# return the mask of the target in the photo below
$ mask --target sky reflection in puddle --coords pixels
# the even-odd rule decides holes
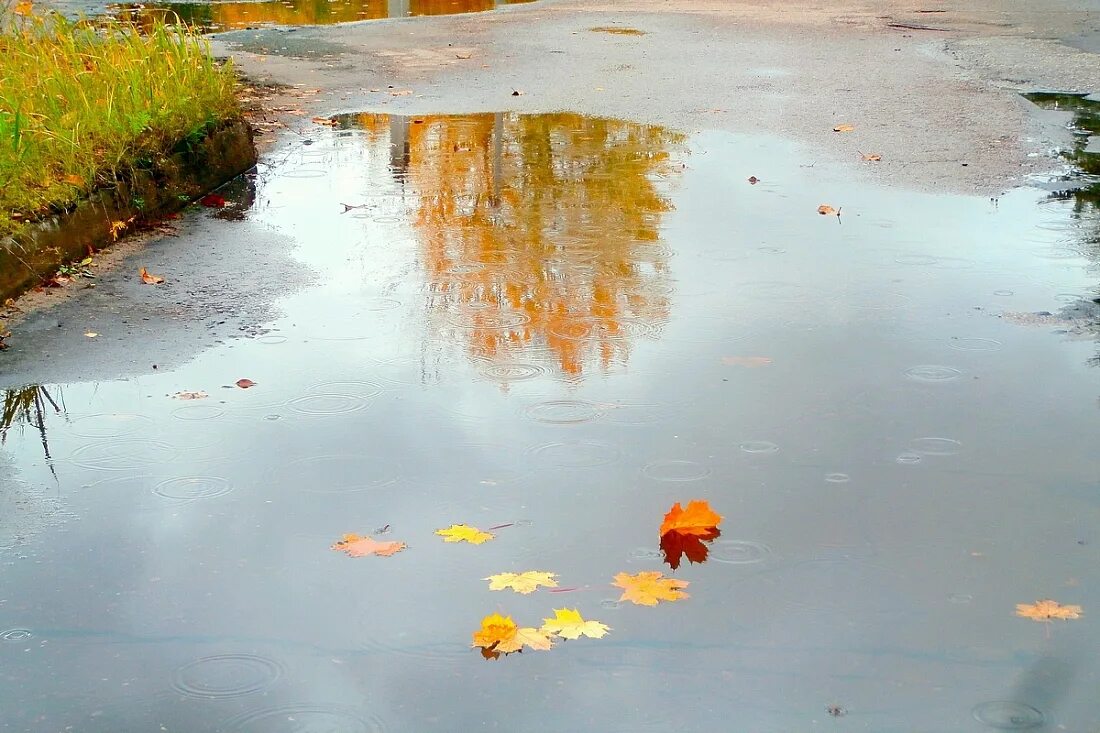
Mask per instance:
[[[356,114],[288,136],[254,178],[254,203],[242,221],[219,222],[230,232],[276,231],[297,241],[294,255],[319,284],[285,296],[265,335],[208,349],[180,368],[112,382],[51,385],[41,421],[34,392],[11,393],[45,427],[51,460],[38,428],[8,429],[3,457],[9,551],[0,616],[0,656],[19,681],[0,692],[7,730],[241,730],[548,730],[726,729],[735,714],[748,731],[806,730],[836,707],[866,730],[977,730],[1046,723],[1084,731],[1100,725],[1092,691],[1098,666],[1080,652],[1100,642],[1088,614],[1100,605],[1096,584],[1096,371],[1094,341],[997,317],[1001,311],[1059,310],[1058,294],[1094,294],[1095,218],[1029,189],[992,201],[856,185],[778,141],[710,133],[686,136],[657,127],[562,113],[394,117]],[[704,498],[726,518],[701,564],[686,550],[674,577],[690,581],[690,599],[652,609],[617,603],[613,574],[662,569],[660,518],[673,502]],[[608,637],[486,663],[466,645],[483,615],[500,611],[534,623],[564,605],[613,627]],[[385,526],[410,548],[390,558],[349,559],[327,549],[342,534]],[[490,594],[481,577],[535,569],[557,572],[568,594]],[[1015,604],[1047,597],[1084,606],[1086,617],[1046,630],[1012,614]],[[431,532],[456,522],[508,528],[480,547],[443,545]],[[188,405],[167,395],[201,388],[211,397]],[[822,202],[844,206],[841,221],[815,213]]]

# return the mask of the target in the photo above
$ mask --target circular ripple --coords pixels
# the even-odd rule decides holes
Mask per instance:
[[[771,549],[767,545],[752,541],[730,540],[718,540],[711,544],[709,558],[717,562],[732,564],[750,564],[762,562],[771,553]]]
[[[287,342],[287,337],[278,335],[265,335],[255,339],[256,342],[267,345],[275,345]]]
[[[645,547],[639,547],[630,551],[630,557],[635,560],[656,561],[662,560],[664,556],[661,550],[657,548]]]
[[[777,444],[767,441],[748,441],[740,444],[740,450],[746,453],[755,454],[765,454],[778,452],[780,449]]]
[[[643,475],[656,481],[681,482],[687,482],[700,480],[705,478],[711,474],[711,469],[704,465],[693,461],[685,460],[661,460],[646,465],[642,470]]]
[[[338,396],[351,396],[356,398],[365,399],[376,397],[384,391],[384,387],[373,382],[354,380],[347,381],[331,381],[318,383],[311,386],[306,390],[319,396],[333,395]]]
[[[572,424],[586,422],[596,419],[602,415],[604,411],[601,406],[591,402],[576,400],[552,400],[534,404],[527,407],[524,413],[530,418],[539,422],[555,424]]]
[[[919,463],[923,460],[920,454],[913,452],[905,452],[898,455],[895,460],[898,464],[907,465],[914,465]]]
[[[964,351],[997,351],[1003,349],[1003,343],[994,339],[982,338],[956,338],[949,341],[948,346],[953,349]]]
[[[79,417],[72,420],[70,429],[73,435],[89,438],[110,438],[119,437],[150,429],[154,424],[150,418],[134,414],[112,413],[114,414],[95,414]]]
[[[380,721],[358,710],[339,705],[330,705],[319,703],[303,703],[262,709],[226,720],[222,727],[226,730],[248,733],[381,733],[384,729]]]
[[[178,408],[172,411],[171,415],[178,419],[196,421],[215,419],[225,415],[225,410],[215,405],[199,404],[201,405],[191,405]]]
[[[654,325],[641,321],[629,319],[619,319],[612,323],[598,319],[587,319],[574,321],[552,327],[549,332],[561,337],[574,340],[594,339],[601,340],[611,340],[632,339],[638,337],[655,337],[659,335],[660,329]]]
[[[0,642],[11,643],[20,643],[35,636],[31,630],[23,628],[14,628],[9,630],[0,631]]]
[[[285,169],[280,171],[279,175],[289,178],[320,178],[328,176],[329,172],[323,168],[300,167],[295,169]]]
[[[908,369],[903,373],[909,379],[920,382],[933,383],[937,383],[950,381],[958,379],[963,372],[953,367],[937,365],[918,365]]]
[[[614,462],[621,456],[618,448],[609,444],[592,441],[567,441],[569,442],[552,443],[536,447],[530,451],[531,455],[544,462],[556,466],[570,468],[580,468],[604,465]]]
[[[973,709],[973,717],[978,721],[992,728],[1006,730],[1023,730],[1037,728],[1043,726],[1045,722],[1045,715],[1037,709],[1027,705],[1010,701],[991,701],[980,704]]]
[[[282,674],[282,667],[272,659],[246,654],[228,654],[202,658],[189,663],[176,670],[172,686],[176,691],[187,696],[206,699],[238,697],[262,691],[275,683]]]
[[[1004,297],[1009,297],[1014,295],[1014,291],[1005,289],[993,291],[993,296]]]
[[[451,326],[464,329],[480,330],[515,329],[530,322],[530,317],[524,313],[514,312],[484,311],[479,310],[469,314],[452,314],[447,317],[447,321]]]
[[[925,437],[911,441],[909,447],[912,452],[923,455],[936,456],[945,456],[956,455],[962,451],[962,442],[953,439],[938,437]]]
[[[85,468],[112,471],[123,471],[143,468],[152,465],[160,466],[175,459],[178,453],[176,449],[166,443],[155,441],[129,440],[95,443],[79,447],[71,455],[71,459],[74,464]]]
[[[294,461],[273,472],[272,479],[284,485],[298,488],[311,493],[334,494],[367,490],[391,485],[397,482],[397,475],[394,466],[387,466],[382,469],[375,465],[376,459],[361,455],[332,455],[308,457]]]
[[[165,498],[186,501],[191,501],[215,498],[229,493],[233,488],[229,481],[220,477],[195,476],[197,477],[183,477],[167,480],[156,485],[152,490],[154,494]]]
[[[299,413],[318,416],[327,416],[344,414],[361,410],[367,407],[368,403],[366,398],[354,395],[331,393],[320,393],[306,395],[292,400],[288,403],[289,407]]]
[[[846,483],[850,481],[850,475],[843,473],[829,473],[825,475],[825,481],[831,483]]]
[[[536,378],[550,373],[548,369],[539,365],[511,362],[513,363],[496,363],[487,365],[478,369],[479,374],[488,379],[499,381],[518,381]]]

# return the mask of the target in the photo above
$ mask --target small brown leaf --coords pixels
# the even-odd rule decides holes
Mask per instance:
[[[839,133],[846,132],[850,132],[854,131],[855,127],[850,124],[845,123],[843,124],[839,124],[833,127],[833,131]]]
[[[877,162],[882,160],[882,155],[875,153],[861,153],[861,159],[864,161]]]
[[[235,383],[237,387],[243,389],[247,389],[251,387],[256,385],[257,383],[251,380],[246,378],[241,378]]]
[[[750,184],[754,185],[758,183],[760,179],[759,179],[755,176],[751,176],[747,179]]]
[[[470,59],[473,55],[470,53],[456,53],[456,58],[464,60]]]
[[[825,204],[818,206],[817,212],[821,215],[832,215],[837,213],[837,210],[830,206]]]
[[[139,272],[142,283],[153,285],[164,283],[164,278],[150,273],[143,266]]]
[[[512,96],[522,96],[524,93],[524,91],[517,89],[513,89],[511,95]]]
[[[413,90],[396,90],[390,93],[393,97],[413,95]]]
[[[210,395],[204,391],[181,391],[170,396],[173,398],[183,400],[192,400],[205,399]]]

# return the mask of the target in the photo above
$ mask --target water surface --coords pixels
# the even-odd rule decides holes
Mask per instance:
[[[400,117],[361,113],[286,139],[254,176],[243,221],[224,221],[227,242],[250,227],[292,236],[300,264],[317,275],[315,286],[285,296],[264,332],[203,351],[184,366],[123,380],[11,389],[1,470],[0,731],[183,731],[726,730],[793,731],[826,724],[868,731],[1096,730],[1099,520],[1096,345],[1085,324],[1058,318],[1063,308],[1096,298],[1096,211],[1025,188],[995,200],[870,187],[813,161],[803,148],[771,139],[674,130],[565,113]],[[563,606],[612,626],[610,635],[487,661],[468,645],[483,616],[500,611],[532,626]],[[664,566],[657,529],[670,505],[703,498],[726,517],[704,563]],[[612,576],[656,569],[690,582],[691,598],[650,608],[619,603]],[[497,572],[555,571],[566,593],[491,593],[482,579]],[[394,557],[352,559],[328,549],[345,532],[369,533],[410,545]],[[1048,597],[1085,607],[1083,619],[1045,626],[1013,615],[1016,604]],[[433,530],[457,523],[502,528],[483,546],[443,544]],[[181,390],[206,390],[204,400],[172,399]],[[841,217],[817,215],[821,203],[841,209]]]

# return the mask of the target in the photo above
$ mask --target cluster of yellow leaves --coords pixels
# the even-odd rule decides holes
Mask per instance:
[[[688,587],[689,582],[664,577],[662,572],[648,571],[632,575],[625,573],[620,573],[615,576],[613,585],[623,589],[620,601],[630,601],[639,605],[655,606],[660,601],[674,601],[691,597],[681,589]]]
[[[490,576],[483,579],[490,581],[489,590],[503,590],[509,588],[520,594],[529,594],[535,591],[539,586],[552,587],[557,587],[556,574],[548,572],[536,571],[527,571],[522,573],[503,573]]]
[[[435,534],[443,537],[445,542],[451,543],[464,541],[473,544],[481,544],[494,538],[495,536],[488,532],[481,531],[480,529],[463,524],[454,524],[447,528],[436,530]]]
[[[545,618],[540,628],[518,626],[509,615],[492,614],[483,618],[481,626],[472,636],[472,647],[481,649],[486,659],[496,659],[501,655],[520,651],[525,647],[539,651],[552,649],[554,637],[572,640],[585,636],[598,639],[606,635],[611,628],[598,621],[584,619],[577,609],[555,609],[553,618]]]
[[[374,555],[386,557],[391,556],[407,547],[406,543],[397,541],[385,542],[379,542],[368,536],[362,536],[353,533],[343,534],[342,539],[332,545],[330,549],[345,552],[351,557],[361,557],[369,555]]]

